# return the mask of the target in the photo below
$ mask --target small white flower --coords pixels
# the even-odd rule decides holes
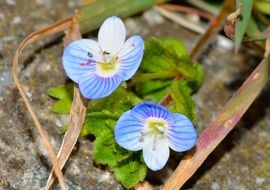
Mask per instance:
[[[124,148],[133,151],[137,151],[142,150],[145,163],[150,169],[154,171],[162,169],[166,163],[169,157],[169,147],[175,151],[182,152],[191,149],[195,144],[197,136],[196,131],[191,121],[185,116],[181,114],[169,112],[164,106],[150,102],[144,102],[137,105],[132,109],[124,113],[119,119],[115,128],[115,138],[117,143]]]
[[[67,74],[74,82],[78,83],[80,91],[85,98],[92,99],[96,99],[105,97],[111,94],[121,83],[123,81],[130,79],[136,72],[142,60],[144,47],[144,43],[141,37],[136,35],[131,37],[126,41],[126,31],[125,26],[121,19],[115,16],[113,16],[106,19],[99,30],[98,37],[98,42],[90,39],[82,39],[73,42],[66,47],[63,54],[62,60],[64,68]]]

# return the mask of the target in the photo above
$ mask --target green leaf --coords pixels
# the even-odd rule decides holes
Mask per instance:
[[[88,114],[86,120],[84,128],[87,128],[89,132],[95,136],[96,138],[93,144],[93,158],[97,163],[109,166],[110,170],[114,172],[117,180],[121,182],[126,188],[130,188],[135,185],[141,181],[143,181],[146,175],[147,169],[144,163],[141,159],[138,152],[131,152],[124,149],[116,144],[114,137],[114,127],[117,121],[118,117],[114,114],[107,112],[103,113],[94,113]]]
[[[120,147],[115,143],[114,138],[112,134],[108,134],[104,133],[105,134],[101,137],[96,138],[95,142],[94,140],[93,151],[93,157],[96,162],[100,164],[107,165],[111,168],[116,168],[118,167],[117,163],[129,157],[132,153]]]
[[[171,82],[171,80],[148,80],[150,81],[141,84],[136,87],[136,89],[140,96],[144,97],[144,99],[154,101],[154,102],[158,102],[165,96],[167,87],[170,86]]]
[[[68,98],[70,97],[66,97],[62,99],[61,99],[56,103],[52,106],[51,111],[51,112],[61,114],[68,114],[70,111],[72,103],[72,99]]]
[[[241,17],[236,23],[235,34],[235,49],[236,53],[238,51],[241,44],[243,38],[248,25],[253,5],[253,0],[236,0],[236,9],[242,8]]]
[[[117,145],[114,139],[114,127],[119,117],[119,116],[109,112],[97,112],[88,114],[87,115],[84,126],[83,127],[83,131],[87,131],[89,133],[83,135],[93,134],[96,138],[93,144],[93,157],[97,163],[104,164],[104,165],[108,164],[111,167],[115,166],[116,164],[124,159],[126,159],[132,153],[122,148]]]
[[[53,105],[51,109],[52,112],[62,114],[67,114],[71,111],[70,110],[72,104],[73,92],[73,87],[74,85],[70,83],[70,84],[63,85],[56,87],[50,89],[49,92],[49,96],[50,96],[58,100],[58,102]]]
[[[179,72],[184,78],[188,83],[188,85],[192,90],[193,91],[197,90],[201,85],[203,80],[203,70],[201,65],[197,63],[192,61],[189,56],[182,56],[177,63],[177,68]]]
[[[107,134],[112,132],[115,123],[121,115],[114,114],[110,112],[106,111],[102,111],[100,112],[96,112],[88,113],[86,116],[84,125],[82,129],[82,131],[84,131],[83,135],[82,133],[83,136],[91,134],[97,136],[101,136],[101,134]]]
[[[187,81],[187,85],[191,88],[193,92],[197,90],[201,84],[203,79],[203,73],[202,66],[197,63],[192,61],[187,54],[187,51],[184,46],[183,42],[172,38],[167,38],[160,40],[153,38],[146,42],[146,46],[143,60],[139,71],[132,80],[131,85],[136,85],[136,90],[137,94],[145,99],[157,102],[163,98],[167,92],[169,87],[176,76],[181,76],[181,79]]]
[[[123,112],[128,110],[133,106],[142,101],[138,98],[134,93],[126,91],[128,90],[122,87],[120,87],[115,91],[109,96],[108,97],[96,100],[91,100],[89,103],[87,112],[89,113],[94,112],[100,112],[101,110],[106,111],[108,111],[115,114],[123,113]]]
[[[54,87],[50,89],[48,95],[56,99],[62,99],[66,97],[67,97],[67,96],[72,98],[73,96],[73,89],[74,85],[73,83],[69,83],[69,84],[62,85],[55,87]]]
[[[116,123],[119,116],[116,115],[109,112],[104,112],[100,113],[98,112],[87,114],[85,125],[84,128],[87,128],[89,132],[95,136],[96,138],[93,144],[93,157],[96,162],[100,164],[107,165],[115,174],[116,179],[121,182],[124,187],[128,188],[132,187],[141,181],[143,181],[145,177],[148,169],[140,157],[141,153],[135,152],[131,152],[124,149],[117,145],[114,138],[114,127]]]
[[[91,101],[89,106],[84,125],[81,132],[81,135],[87,135],[91,134],[95,136],[95,140],[93,143],[93,158],[96,162],[100,164],[107,165],[115,174],[116,179],[122,183],[127,189],[132,187],[141,181],[143,181],[146,175],[147,169],[143,161],[141,160],[140,155],[141,153],[129,151],[121,147],[115,142],[114,135],[114,128],[119,117],[126,111],[130,109],[141,100],[132,93],[129,92],[125,89],[121,87],[110,96],[100,100],[95,100]]]
[[[97,112],[87,113],[83,127],[82,127],[80,135],[83,136],[90,135],[88,134],[97,135],[105,133],[110,133],[112,130],[113,129],[107,126],[109,126],[111,125],[104,125],[106,124],[105,121],[109,122],[110,121],[114,121],[116,122],[120,116],[121,115],[111,113],[107,111],[100,111],[102,112]]]
[[[160,40],[163,46],[164,47],[172,53],[174,53],[179,57],[186,55],[188,55],[188,52],[186,48],[184,43],[181,41],[177,39],[171,37],[168,37],[164,38]]]
[[[265,14],[270,15],[270,2],[265,0],[256,0],[255,2],[255,6],[261,13]]]
[[[140,67],[140,72],[147,73],[167,73],[171,74],[172,73],[176,73],[175,70],[175,64],[173,63],[177,62],[178,55],[174,52],[173,53],[164,47],[164,45],[158,40],[154,38],[148,40],[145,44],[144,56]]]
[[[123,182],[122,185],[126,188],[130,188],[134,186],[136,184],[144,180],[146,176],[147,171],[147,167],[146,166],[140,158],[140,153],[137,153],[127,159],[119,163],[118,166],[113,169],[114,173],[115,173],[116,179]]]
[[[196,116],[195,105],[194,101],[192,99],[191,94],[191,90],[186,84],[186,82],[182,81],[174,81],[169,90],[170,95],[172,96],[173,102],[172,106],[170,107],[171,111],[181,113],[185,115],[191,119],[192,120],[194,120]]]

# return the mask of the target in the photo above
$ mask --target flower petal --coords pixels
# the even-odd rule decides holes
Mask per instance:
[[[82,76],[79,81],[79,88],[83,96],[88,99],[97,99],[105,97],[111,94],[121,83],[121,79],[117,74],[109,77],[100,77],[96,72],[96,67],[91,67],[89,71]]]
[[[113,55],[114,55],[120,50],[124,43],[126,36],[126,29],[124,24],[121,19],[115,16],[113,16],[106,19],[101,26],[98,35],[98,42],[104,52],[105,51]]]
[[[166,163],[169,157],[169,149],[167,139],[161,136],[155,135],[150,135],[152,134],[145,136],[143,144],[143,157],[146,164],[151,170],[156,171],[162,169]]]
[[[170,125],[174,123],[175,121],[174,115],[169,112],[165,107],[159,104],[155,104],[151,102],[143,102],[141,103],[136,105],[132,110],[132,115],[137,118],[141,119],[145,119],[144,120],[150,117],[162,118],[163,119]]]
[[[174,114],[176,121],[171,127],[170,125],[167,132],[167,136],[169,140],[169,145],[174,151],[181,152],[186,151],[190,149],[195,145],[197,136],[196,131],[193,124],[192,123],[187,117],[181,114],[177,113],[175,114]]]
[[[142,60],[144,48],[144,44],[143,39],[139,36],[133,36],[129,38],[124,44],[118,55],[119,55],[120,63],[120,68],[123,72],[123,79],[124,81],[130,79],[135,73],[139,67]]]
[[[119,119],[115,127],[115,138],[117,143],[122,147],[129,150],[133,151],[137,151],[142,149],[142,143],[141,138],[143,127],[143,123],[139,120],[131,115],[131,111],[130,110],[126,112],[119,118]]]
[[[68,45],[64,50],[62,61],[64,69],[67,74],[74,82],[78,83],[80,77],[88,71],[92,64],[95,64],[96,61],[100,61],[101,59],[100,49],[98,45],[95,41],[88,39],[81,39],[73,42]]]

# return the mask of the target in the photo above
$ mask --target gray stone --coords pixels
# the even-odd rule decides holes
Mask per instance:
[[[41,189],[45,184],[51,168],[47,153],[41,143],[33,123],[11,79],[10,69],[13,56],[18,45],[26,35],[41,27],[70,16],[78,5],[78,1],[48,1],[44,0],[30,1],[9,1],[0,6],[0,24],[5,27],[0,28],[0,52],[3,56],[0,60],[0,169],[0,189],[15,190]],[[211,189],[215,190],[222,189],[239,190],[270,189],[270,162],[269,158],[270,150],[270,128],[269,97],[267,93],[268,87],[255,102],[238,125],[215,150],[183,189]],[[57,115],[50,113],[50,108],[55,101],[48,97],[48,89],[66,82],[66,77],[61,66],[62,43],[56,42],[44,47],[45,42],[52,41],[54,37],[32,44],[25,52],[21,59],[20,76],[32,105],[49,137],[55,151],[59,149],[63,135],[61,128],[68,120],[68,116]],[[209,46],[200,59],[205,71],[205,78],[202,88],[193,96],[197,104],[198,114],[196,124],[199,134],[216,115],[252,70],[259,63],[260,58],[256,50],[248,49],[243,49],[239,54],[235,55],[227,49],[223,49],[217,43]],[[92,142],[86,138],[81,138],[78,143],[64,170],[65,179],[70,189],[78,190],[99,189],[122,189],[113,176],[106,168],[97,167],[93,162],[91,150]],[[189,51],[200,36],[164,19],[162,22],[157,18],[151,27],[147,27],[149,21],[145,15],[156,16],[152,11],[126,20],[129,34],[133,33],[132,27],[139,26],[136,32],[142,34],[145,38],[167,36],[175,37],[183,40],[186,44]],[[148,182],[157,184],[167,178],[166,172],[152,174],[157,180],[152,179]],[[16,22],[16,26],[10,23],[17,16],[21,18],[21,22]],[[59,185],[55,185],[53,189],[59,189]],[[178,160],[172,161],[174,167]],[[176,154],[176,159],[180,156]]]

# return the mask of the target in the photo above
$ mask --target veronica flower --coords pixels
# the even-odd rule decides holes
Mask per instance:
[[[133,151],[137,151],[142,150],[145,163],[150,169],[154,171],[162,169],[166,163],[169,157],[169,147],[175,151],[182,152],[191,149],[195,144],[197,136],[195,129],[191,121],[184,115],[177,113],[170,113],[164,106],[148,102],[144,102],[137,105],[132,109],[124,113],[119,119],[115,128],[115,138],[117,143],[124,148]]]
[[[126,34],[125,26],[121,19],[115,16],[111,17],[107,18],[101,26],[98,35],[98,42],[90,39],[80,39],[69,44],[64,50],[62,61],[65,71],[71,80],[79,84],[79,88],[83,96],[88,99],[96,99],[105,97],[111,94],[121,83],[123,81],[130,79],[136,72],[142,60],[144,47],[144,43],[141,37],[136,35],[131,37],[125,42]]]

